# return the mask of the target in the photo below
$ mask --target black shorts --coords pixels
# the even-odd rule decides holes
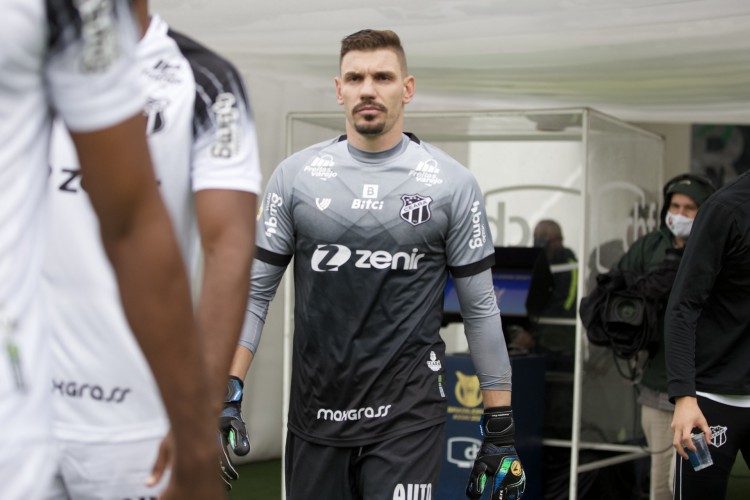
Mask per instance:
[[[304,440],[287,431],[285,470],[286,500],[391,500],[395,499],[414,500],[432,500],[436,495],[444,441],[445,423],[416,432],[369,445],[358,447],[338,447],[318,445]]]
[[[712,438],[709,449],[714,465],[695,472],[690,463],[678,456],[676,462],[674,499],[681,500],[725,498],[730,474],[738,453],[741,452],[746,463],[750,464],[750,409],[725,405],[703,397],[698,396],[699,407],[712,431]]]

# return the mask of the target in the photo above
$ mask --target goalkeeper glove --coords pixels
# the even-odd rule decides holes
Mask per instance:
[[[223,479],[227,490],[231,490],[231,481],[237,480],[239,476],[231,461],[227,448],[230,447],[235,454],[239,456],[247,455],[250,450],[250,446],[246,426],[241,414],[241,405],[243,393],[243,383],[239,378],[232,376],[228,378],[227,392],[225,398],[224,407],[219,418],[220,464]]]
[[[525,472],[514,446],[514,438],[515,428],[511,406],[486,408],[482,417],[480,428],[484,439],[476,458],[467,484],[466,495],[472,499],[479,499],[484,492],[488,481],[491,488],[491,500],[518,500],[522,497],[525,490],[526,482]]]

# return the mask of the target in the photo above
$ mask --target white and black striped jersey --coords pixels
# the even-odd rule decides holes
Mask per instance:
[[[135,115],[143,105],[133,63],[137,33],[134,19],[125,0],[92,1],[79,10],[80,2],[69,0],[3,0],[0,24],[0,186],[0,339],[0,446],[5,447],[7,443],[22,442],[29,446],[39,440],[46,440],[50,432],[49,381],[49,343],[45,328],[45,313],[40,294],[47,228],[45,208],[49,139],[53,116],[57,114],[72,130],[83,132],[107,128]],[[12,364],[6,348],[9,342],[18,346],[19,358]],[[25,391],[19,390],[14,373],[21,373]],[[12,325],[8,334],[6,325]]]
[[[444,152],[407,134],[400,143],[389,151],[373,154],[353,149],[344,137],[316,145],[291,156],[276,169],[268,184],[258,224],[256,261],[285,267],[294,256],[295,312],[289,429],[309,441],[327,445],[358,446],[432,426],[445,420],[444,345],[440,337],[444,288],[449,271],[456,277],[472,276],[491,267],[495,256],[487,224],[482,195],[472,174]]]
[[[155,381],[125,319],[113,271],[100,242],[95,216],[79,176],[78,163],[68,135],[56,129],[53,141],[49,190],[52,224],[50,247],[45,265],[45,290],[50,299],[55,365],[50,386],[56,409],[55,430],[58,437],[83,441],[114,441],[156,436],[165,433],[167,422]],[[238,190],[259,193],[261,178],[254,121],[241,77],[230,63],[187,37],[168,30],[167,24],[157,16],[153,16],[146,34],[138,45],[137,53],[141,86],[147,101],[143,112],[147,117],[149,146],[161,192],[172,220],[188,267],[194,273],[199,249],[194,208],[194,192],[206,189]]]

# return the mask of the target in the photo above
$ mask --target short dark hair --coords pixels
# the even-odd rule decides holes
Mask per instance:
[[[379,49],[389,49],[395,52],[402,66],[402,70],[406,75],[407,71],[406,56],[399,37],[396,33],[390,30],[381,30],[365,29],[349,35],[342,39],[341,43],[340,58],[340,64],[347,53],[351,51],[369,51]]]
[[[534,236],[541,236],[549,240],[558,239],[563,240],[562,231],[560,225],[555,221],[551,219],[543,219],[538,222],[535,227],[534,232]]]

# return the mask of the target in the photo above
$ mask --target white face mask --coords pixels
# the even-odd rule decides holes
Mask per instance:
[[[665,222],[668,228],[675,237],[683,239],[687,239],[689,237],[694,219],[680,214],[673,214],[667,211],[665,218]]]

